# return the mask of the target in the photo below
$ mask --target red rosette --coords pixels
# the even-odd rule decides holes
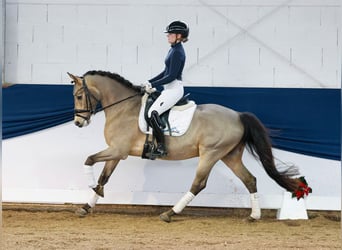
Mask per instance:
[[[295,198],[296,196],[297,200],[298,200],[305,197],[309,195],[309,193],[312,193],[312,188],[308,186],[307,182],[306,181],[304,176],[302,176],[299,178],[299,182],[298,189],[292,193],[292,198]]]

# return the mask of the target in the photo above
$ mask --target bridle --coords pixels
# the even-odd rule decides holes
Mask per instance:
[[[79,91],[83,90],[85,95],[86,101],[86,109],[74,109],[74,115],[82,118],[88,122],[90,119],[91,115],[93,115],[100,111],[102,111],[108,108],[130,99],[141,94],[140,92],[138,93],[118,101],[108,105],[104,107],[97,108],[97,107],[100,102],[99,98],[98,100],[95,95],[91,93],[86,83],[86,82],[85,78],[82,78],[82,87],[73,95],[76,96]],[[94,106],[92,103],[92,98],[93,99],[97,102]],[[90,115],[86,117],[87,116],[81,115],[84,113],[89,113]]]

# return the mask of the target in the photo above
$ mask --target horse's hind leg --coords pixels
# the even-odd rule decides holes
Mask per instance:
[[[166,222],[171,222],[171,218],[173,215],[181,213],[182,210],[193,200],[196,195],[206,187],[206,184],[211,170],[214,165],[218,160],[212,160],[215,158],[208,155],[207,157],[201,157],[200,160],[199,164],[196,171],[196,175],[191,187],[190,191],[185,194],[177,203],[174,207],[166,212],[165,212],[160,215],[160,219]]]
[[[227,155],[221,159],[233,172],[244,184],[250,193],[251,204],[252,210],[250,217],[250,219],[254,220],[258,220],[261,216],[261,212],[259,204],[259,200],[257,192],[256,178],[254,177],[244,165],[242,161],[242,157],[244,146],[240,145]]]
[[[81,208],[76,211],[76,214],[80,216],[84,216],[88,214],[89,213],[91,208],[94,208],[99,197],[104,197],[104,193],[103,190],[104,186],[108,181],[111,175],[115,169],[119,161],[120,160],[112,160],[110,161],[106,161],[104,167],[100,176],[98,180],[98,184],[97,185],[93,190],[94,191],[92,196],[89,200],[88,203],[84,204]]]

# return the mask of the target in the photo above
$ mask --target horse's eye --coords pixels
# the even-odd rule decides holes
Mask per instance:
[[[76,96],[77,100],[81,100],[82,99],[82,95],[78,95],[80,96]]]

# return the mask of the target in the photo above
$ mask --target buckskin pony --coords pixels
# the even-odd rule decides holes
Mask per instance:
[[[166,146],[169,153],[161,160],[182,160],[195,157],[199,159],[195,176],[190,189],[177,203],[174,207],[160,215],[161,220],[170,223],[172,216],[180,213],[191,201],[197,195],[205,188],[210,173],[215,163],[221,160],[244,184],[250,193],[251,209],[250,220],[258,220],[261,216],[261,211],[257,191],[256,179],[243,164],[242,157],[245,147],[260,161],[266,172],[275,182],[289,192],[295,193],[303,187],[300,178],[296,178],[299,170],[294,166],[287,166],[281,171],[276,168],[272,151],[270,139],[267,130],[261,122],[251,113],[240,113],[222,106],[213,104],[204,104],[196,107],[190,127],[183,136],[166,136]],[[88,179],[89,185],[94,191],[94,196],[83,206],[76,211],[78,215],[85,216],[96,203],[99,197],[104,197],[104,187],[120,160],[125,160],[129,155],[141,157],[146,136],[139,128],[138,121],[142,97],[141,87],[133,84],[118,74],[101,71],[90,71],[79,77],[68,73],[75,85],[73,90],[75,110],[74,123],[79,127],[83,127],[89,124],[92,114],[97,112],[96,107],[100,103],[105,114],[104,136],[108,147],[102,151],[89,156],[85,162],[85,174]],[[106,162],[96,184],[92,165],[98,162]]]

